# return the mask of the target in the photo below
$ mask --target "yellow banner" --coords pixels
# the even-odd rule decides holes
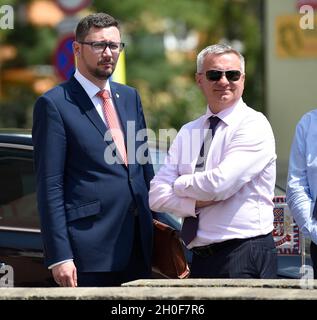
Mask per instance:
[[[296,13],[296,15],[278,16],[276,19],[276,35],[275,39],[276,53],[279,58],[317,58],[317,15],[314,15],[313,28],[303,28],[303,24],[301,20],[305,18],[301,15]]]
[[[112,80],[116,82],[118,82],[122,84],[126,84],[126,71],[125,58],[125,54],[124,49],[120,54],[115,70],[113,74],[112,75]]]

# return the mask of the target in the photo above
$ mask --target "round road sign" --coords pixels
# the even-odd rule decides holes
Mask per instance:
[[[56,0],[56,1],[58,5],[63,11],[64,12],[69,15],[73,14],[90,5],[91,4],[91,0]]]
[[[74,34],[69,34],[60,39],[60,40],[54,54],[54,59],[53,63],[55,67],[57,72],[62,79],[66,80],[70,78],[70,77],[73,73],[75,68],[74,63],[74,56],[72,48],[72,44],[75,39]]]

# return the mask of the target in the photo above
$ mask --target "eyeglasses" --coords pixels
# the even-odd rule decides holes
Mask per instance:
[[[110,52],[121,52],[123,49],[125,44],[121,42],[109,42],[105,41],[95,42],[91,42],[79,41],[80,44],[83,44],[90,45],[92,49],[94,52],[99,54],[104,52],[108,46],[110,50],[112,51]]]
[[[225,75],[228,81],[233,81],[231,82],[237,81],[239,80],[242,74],[241,71],[237,70],[219,71],[221,70],[210,70],[206,71],[206,78],[210,81],[218,81]]]

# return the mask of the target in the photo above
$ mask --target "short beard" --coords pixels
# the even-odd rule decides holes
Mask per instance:
[[[112,65],[112,68],[108,70],[103,70],[89,66],[89,65],[90,64],[86,63],[86,59],[84,56],[83,59],[85,61],[86,67],[89,73],[97,79],[102,80],[107,80],[112,75],[114,71],[115,65]],[[98,61],[98,66],[101,65],[102,65],[102,61]]]
[[[104,80],[109,78],[113,73],[113,69],[110,70],[112,71],[105,70],[95,69],[91,69],[90,71],[92,75],[96,78],[100,80]]]

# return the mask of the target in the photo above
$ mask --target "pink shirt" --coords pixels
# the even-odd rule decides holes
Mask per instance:
[[[247,238],[269,233],[273,230],[273,201],[276,171],[276,165],[275,142],[271,126],[263,114],[250,108],[240,99],[235,105],[222,111],[216,115],[222,120],[218,125],[207,156],[205,172],[195,172],[195,166],[203,140],[202,130],[208,128],[208,119],[212,114],[208,107],[206,114],[182,127],[172,144],[165,162],[152,181],[149,196],[150,207],[153,211],[170,212],[180,217],[195,216],[195,200],[213,200],[219,202],[199,210],[199,227],[196,238],[189,244],[189,248],[227,240],[235,238]]]

